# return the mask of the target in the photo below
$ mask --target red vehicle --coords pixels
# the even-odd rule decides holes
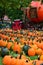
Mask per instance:
[[[16,19],[16,21],[15,19],[12,25],[12,29],[15,30],[20,30],[22,27],[22,23],[21,25],[22,21],[21,23],[20,19]]]

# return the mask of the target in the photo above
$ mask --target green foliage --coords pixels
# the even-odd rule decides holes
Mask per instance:
[[[8,9],[6,14],[13,20],[15,19],[19,19],[19,17],[22,21],[22,13],[23,13],[20,9],[16,9],[12,10],[13,9]]]
[[[38,59],[38,56],[37,55],[35,56],[30,56],[31,61],[32,60],[34,60]]]
[[[31,1],[32,0],[0,0],[0,17],[4,15],[5,14],[7,14],[9,17],[10,18],[13,20],[19,18],[21,19],[22,17],[23,12],[19,9],[22,7],[27,7],[28,5]]]

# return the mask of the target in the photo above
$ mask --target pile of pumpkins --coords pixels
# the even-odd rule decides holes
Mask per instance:
[[[24,59],[17,59],[10,56],[5,56],[3,59],[3,64],[6,65],[43,65],[43,61],[38,60],[30,61],[29,60],[22,58]]]
[[[0,56],[4,57],[2,62],[3,62],[4,65],[30,65],[28,64],[32,65],[36,64],[37,65],[43,65],[43,31],[39,31],[33,30],[35,31],[29,30],[20,30],[14,31],[11,29],[1,29],[0,32]],[[12,51],[16,53],[17,54],[19,55],[16,57],[14,57],[10,55],[10,51]],[[37,56],[37,59],[32,60],[31,61],[30,56]],[[27,56],[28,56],[28,57],[27,58]]]

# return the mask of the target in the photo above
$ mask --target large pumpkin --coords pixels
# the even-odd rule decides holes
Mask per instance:
[[[29,21],[36,22],[42,22],[43,20],[43,4],[40,3],[42,2],[36,1],[32,1],[29,6],[28,8],[27,6],[27,17],[31,20]],[[30,6],[31,6],[31,7],[30,8]]]

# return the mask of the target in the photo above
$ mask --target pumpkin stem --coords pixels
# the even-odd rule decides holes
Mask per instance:
[[[40,60],[40,56],[38,56],[38,60]]]
[[[36,61],[33,61],[32,64],[35,65],[36,65]]]
[[[19,59],[21,59],[21,57],[23,54],[23,52],[21,52]]]

